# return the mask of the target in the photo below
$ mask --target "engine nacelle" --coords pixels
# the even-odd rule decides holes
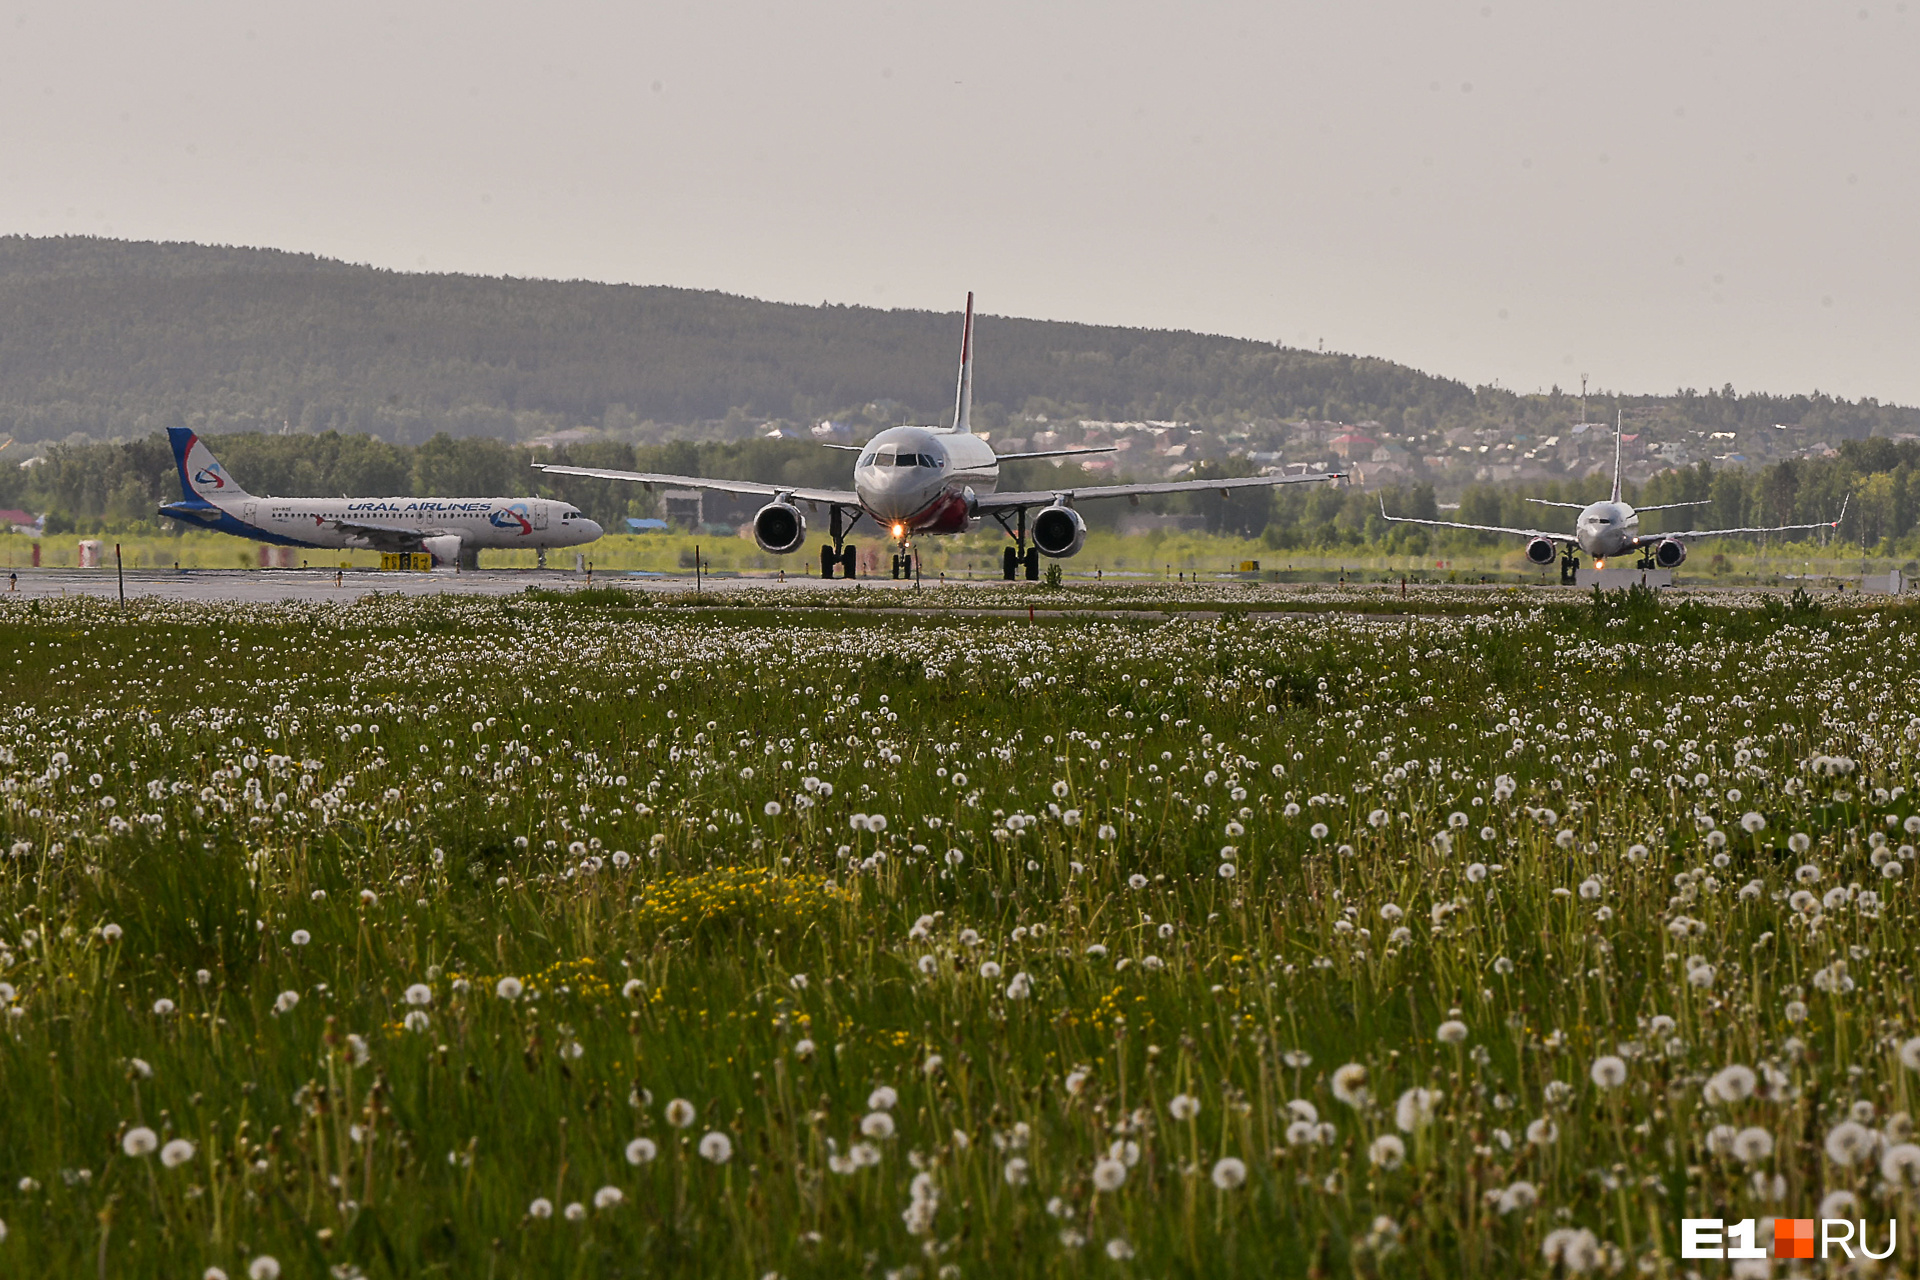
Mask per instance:
[[[752,527],[754,538],[761,549],[772,554],[788,554],[798,549],[805,541],[806,525],[803,513],[796,506],[776,500],[760,509],[753,518]]]
[[[1656,565],[1663,569],[1674,569],[1683,563],[1687,555],[1687,546],[1679,539],[1665,538],[1654,545],[1653,558]]]
[[[1086,524],[1076,511],[1068,507],[1055,505],[1041,509],[1033,518],[1031,526],[1032,541],[1041,553],[1052,558],[1066,558],[1077,554],[1083,546],[1086,535]]]
[[[435,565],[440,566],[446,565],[457,566],[461,564],[461,558],[463,539],[456,534],[423,537],[420,544],[423,550],[431,554]]]
[[[1526,543],[1526,558],[1534,564],[1543,566],[1551,564],[1558,553],[1555,544],[1548,538],[1535,538]]]

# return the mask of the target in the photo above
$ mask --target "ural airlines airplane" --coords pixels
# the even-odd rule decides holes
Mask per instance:
[[[160,515],[201,527],[278,545],[330,549],[348,548],[431,553],[436,563],[476,567],[478,549],[530,548],[540,551],[589,543],[602,536],[602,527],[566,502],[540,498],[260,498],[244,491],[191,429],[168,428],[184,500],[160,506]]]
[[[1676,531],[1671,533],[1642,535],[1638,526],[1639,513],[1708,505],[1710,499],[1636,508],[1622,501],[1621,450],[1621,423],[1617,419],[1615,466],[1611,499],[1585,505],[1528,498],[1526,502],[1580,511],[1571,533],[1479,525],[1390,516],[1381,498],[1381,516],[1390,522],[1419,524],[1439,528],[1504,533],[1526,538],[1526,556],[1533,564],[1545,566],[1562,556],[1562,581],[1572,582],[1580,550],[1593,557],[1595,568],[1604,568],[1606,559],[1638,551],[1640,569],[1673,569],[1683,563],[1688,553],[1685,540],[1836,528],[1840,521],[1778,526]]]
[[[752,520],[757,545],[771,554],[790,554],[806,542],[806,510],[827,510],[831,540],[820,545],[821,577],[855,577],[855,549],[845,539],[864,518],[895,545],[893,577],[911,576],[910,542],[916,535],[961,534],[991,516],[1014,540],[1003,552],[1003,578],[1039,579],[1039,557],[1066,558],[1078,553],[1087,529],[1075,505],[1084,501],[1344,479],[1345,473],[1083,486],[1024,492],[996,492],[1000,461],[1073,456],[1111,449],[1060,450],[998,455],[970,427],[973,369],[973,297],[969,292],[964,320],[953,426],[900,426],[882,430],[863,446],[829,445],[858,453],[851,490],[833,490],[549,464],[534,464],[550,473],[705,489],[769,499]]]

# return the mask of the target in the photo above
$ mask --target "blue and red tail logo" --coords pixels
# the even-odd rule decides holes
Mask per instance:
[[[220,473],[218,466],[216,465],[204,467],[195,472],[195,483],[219,489],[226,487],[226,480]]]
[[[489,523],[494,527],[517,532],[521,537],[532,533],[532,525],[529,519],[525,504],[517,503],[492,513],[489,517]]]

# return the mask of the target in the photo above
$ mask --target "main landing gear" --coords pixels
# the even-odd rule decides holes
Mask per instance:
[[[1014,582],[1023,566],[1026,581],[1038,581],[1040,577],[1039,556],[1038,547],[1027,547],[1026,509],[1022,506],[1017,513],[1017,525],[1006,530],[1015,538],[1015,545],[1003,549],[1003,580]],[[1007,527],[1005,516],[995,512],[1003,527]]]
[[[823,543],[821,549],[821,578],[830,580],[834,578],[836,565],[842,569],[844,578],[851,580],[857,576],[856,547],[844,543],[845,533],[851,529],[851,524],[843,526],[842,509],[836,506],[831,510],[831,544]],[[854,523],[858,522],[859,516],[856,512]]]
[[[1577,576],[1580,565],[1579,555],[1573,548],[1569,547],[1563,551],[1560,563],[1560,581],[1562,586],[1570,586],[1577,585]]]

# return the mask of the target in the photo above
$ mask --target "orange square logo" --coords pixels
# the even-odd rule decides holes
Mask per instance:
[[[1777,1259],[1812,1259],[1814,1255],[1814,1220],[1773,1218],[1774,1240],[1773,1257]]]

